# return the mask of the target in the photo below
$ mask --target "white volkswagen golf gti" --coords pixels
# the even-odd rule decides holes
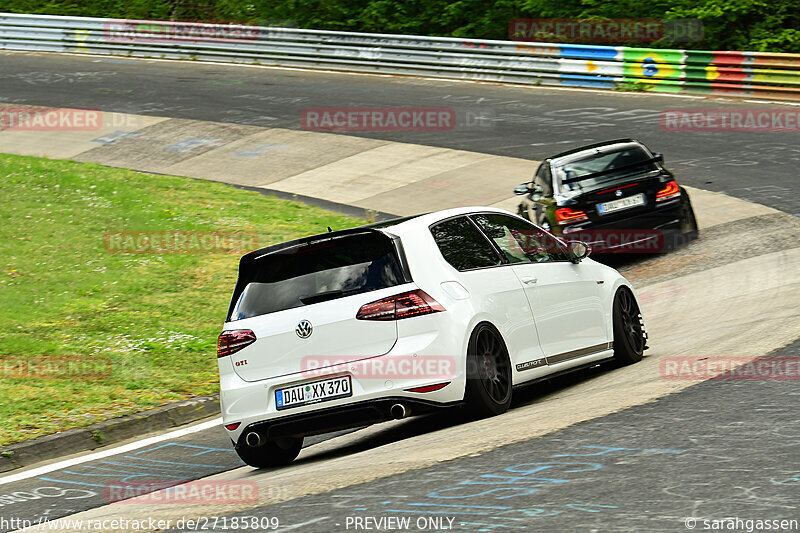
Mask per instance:
[[[496,208],[459,208],[313,236],[268,247],[243,256],[223,333],[218,338],[218,354],[223,422],[242,461],[257,468],[289,463],[297,457],[306,436],[394,419],[461,404],[478,416],[498,415],[509,408],[513,387],[608,360],[627,365],[641,359],[648,339],[635,293],[629,282],[615,270],[587,258],[590,250],[582,243],[565,243],[520,217]]]

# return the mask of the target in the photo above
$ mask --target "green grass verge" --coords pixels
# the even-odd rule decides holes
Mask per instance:
[[[0,416],[5,421],[0,446],[150,408],[196,395],[210,394],[219,390],[215,346],[235,281],[240,253],[224,249],[194,253],[111,253],[108,236],[124,232],[250,232],[243,239],[261,246],[325,231],[327,226],[339,229],[360,225],[365,221],[215,183],[177,177],[152,175],[94,165],[0,154]]]

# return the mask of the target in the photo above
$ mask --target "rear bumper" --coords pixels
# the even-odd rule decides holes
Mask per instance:
[[[255,381],[245,381],[235,373],[230,356],[218,359],[221,389],[220,400],[224,425],[240,423],[235,429],[226,431],[234,443],[240,442],[243,434],[256,428],[267,433],[269,437],[311,435],[384,421],[392,418],[389,412],[391,405],[402,402],[414,415],[431,408],[455,404],[463,400],[466,381],[464,356],[448,355],[465,353],[462,341],[450,333],[456,326],[447,318],[454,313],[437,313],[428,316],[415,318],[404,324],[403,332],[392,350],[384,355],[307,372],[302,372]],[[279,409],[276,400],[276,390],[347,375],[351,376],[352,396]],[[443,388],[427,392],[415,392],[408,389],[448,383]]]
[[[590,245],[595,253],[635,252],[656,253],[667,250],[672,236],[681,231],[682,223],[682,212],[679,200],[674,200],[668,205],[660,206],[654,210],[636,215],[607,222],[592,221],[561,228],[560,235],[567,240],[580,240]]]
[[[303,437],[340,430],[359,427],[390,420],[394,418],[389,411],[394,404],[403,404],[411,416],[457,405],[461,402],[441,403],[406,397],[391,397],[375,400],[369,400],[321,409],[308,413],[303,413],[252,423],[243,429],[234,444],[237,448],[246,446],[245,435],[254,430],[267,440],[289,437]]]

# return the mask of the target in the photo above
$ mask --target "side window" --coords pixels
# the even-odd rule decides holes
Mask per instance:
[[[545,165],[545,163],[541,163],[537,170],[534,176],[533,183],[534,186],[538,186],[543,187],[543,181],[542,177]]]
[[[502,262],[495,250],[480,231],[466,217],[459,217],[438,223],[430,229],[436,243],[446,261],[459,271],[496,266]]]
[[[543,179],[543,188],[545,196],[551,197],[554,193],[553,182],[549,162],[546,162],[542,165],[544,166]]]
[[[532,263],[562,261],[570,260],[567,251],[554,237],[543,230],[518,218],[500,214],[482,214],[472,216],[475,221],[492,241],[497,245],[510,263]]]
[[[534,179],[534,185],[538,185],[542,188],[544,196],[548,197],[553,195],[552,179],[548,161],[544,161],[538,168]]]

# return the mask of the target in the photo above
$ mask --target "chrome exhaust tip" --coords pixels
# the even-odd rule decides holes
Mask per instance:
[[[250,431],[245,437],[245,443],[250,447],[259,447],[263,445],[264,441],[259,433],[254,431]]]
[[[410,410],[402,404],[398,403],[391,406],[390,411],[390,415],[395,419],[401,419],[405,418],[410,415]]]

